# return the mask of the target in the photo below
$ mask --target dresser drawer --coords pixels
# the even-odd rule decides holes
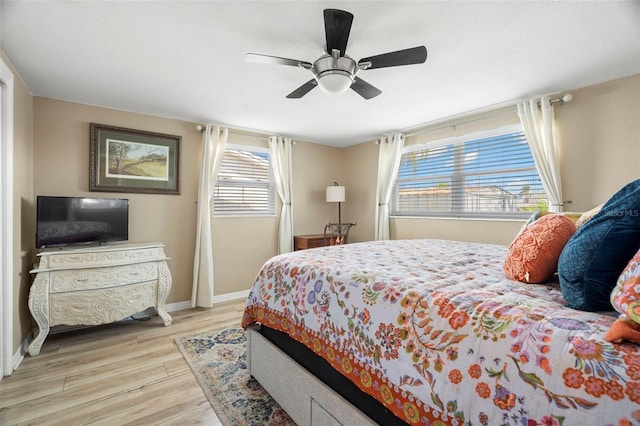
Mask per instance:
[[[59,293],[84,290],[100,289],[125,285],[154,280],[158,279],[158,266],[156,262],[150,262],[114,267],[108,267],[51,271],[50,281],[51,283],[50,293]]]
[[[50,326],[61,325],[96,325],[109,323],[123,319],[135,313],[140,312],[151,306],[156,306],[157,294],[157,281],[101,290],[92,290],[80,292],[51,294],[50,299]]]
[[[87,268],[96,267],[154,261],[166,259],[162,245],[157,247],[147,247],[136,250],[114,249],[116,250],[98,249],[91,251],[81,249],[47,253],[46,257],[42,255],[38,269],[46,269]]]

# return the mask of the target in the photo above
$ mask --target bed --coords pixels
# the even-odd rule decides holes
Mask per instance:
[[[249,333],[249,361],[251,373],[299,424],[378,424],[493,425],[613,425],[640,424],[640,346],[633,343],[610,343],[603,337],[616,319],[616,312],[587,312],[567,308],[558,283],[528,284],[506,278],[503,267],[507,246],[439,240],[394,240],[350,244],[299,251],[273,257],[262,267],[248,296],[242,323]],[[337,374],[344,382],[323,378],[324,374]]]

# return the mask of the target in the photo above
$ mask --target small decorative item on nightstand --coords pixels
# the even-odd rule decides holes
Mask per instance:
[[[340,245],[348,243],[348,234],[351,227],[357,225],[354,221],[353,223],[326,223],[323,237],[324,235],[324,245]]]

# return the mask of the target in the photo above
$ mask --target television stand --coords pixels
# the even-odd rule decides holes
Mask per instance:
[[[30,289],[28,306],[38,326],[28,352],[32,356],[38,355],[51,327],[58,325],[101,325],[121,320],[150,307],[155,307],[165,326],[169,326],[172,320],[165,310],[164,305],[171,287],[171,278],[163,243],[128,243],[76,248],[58,248],[44,249],[37,254],[38,259],[34,269],[29,272],[36,275]]]

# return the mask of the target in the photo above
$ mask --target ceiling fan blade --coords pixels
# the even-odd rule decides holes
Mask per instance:
[[[286,98],[293,99],[297,99],[302,97],[312,90],[314,88],[317,86],[317,82],[315,79],[311,79],[298,88],[296,89],[288,95],[287,94]]]
[[[391,52],[361,59],[358,63],[359,66],[366,64],[368,61],[371,65],[363,69],[371,69],[423,63],[426,61],[427,55],[427,49],[423,46],[422,46],[412,48]]]
[[[348,12],[336,9],[325,9],[324,12],[326,43],[326,50],[330,55],[334,49],[339,50],[341,57],[345,55],[346,48],[348,40],[353,19],[353,14]]]
[[[292,59],[273,56],[253,53],[247,53],[246,58],[248,61],[260,63],[276,64],[294,66],[300,66],[307,69],[310,69],[312,65],[311,63],[304,61]]]
[[[353,84],[349,87],[364,98],[369,99],[376,97],[383,92],[372,85],[363,80],[358,77],[355,77]]]

